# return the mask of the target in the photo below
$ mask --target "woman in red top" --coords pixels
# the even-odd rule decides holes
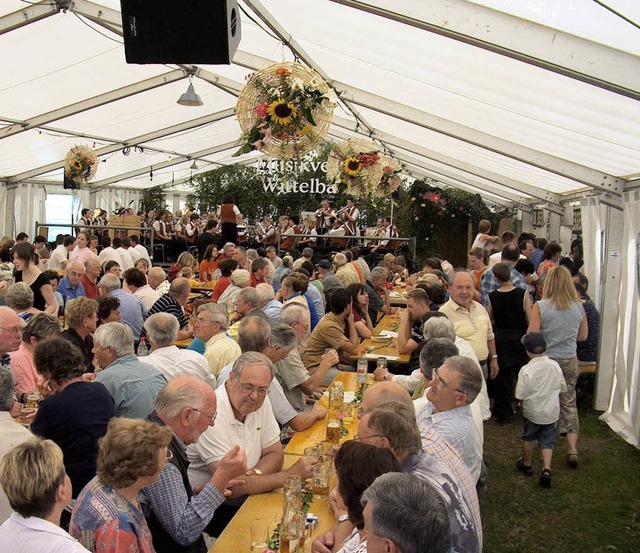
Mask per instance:
[[[363,339],[367,339],[372,336],[374,328],[368,312],[369,297],[367,291],[366,286],[358,283],[348,285],[347,290],[353,299],[352,308],[355,326],[359,334]]]
[[[231,283],[230,279],[231,273],[237,268],[238,264],[236,260],[232,259],[225,259],[219,263],[219,268],[221,272],[221,278],[217,282],[212,293],[212,298],[217,302],[222,294]]]
[[[218,269],[219,263],[217,259],[218,257],[218,247],[214,244],[210,244],[206,249],[201,264],[200,262],[199,280],[204,283],[206,283],[213,280],[212,275]]]

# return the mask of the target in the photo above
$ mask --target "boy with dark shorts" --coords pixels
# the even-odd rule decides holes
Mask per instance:
[[[523,442],[523,457],[516,462],[516,467],[527,476],[533,475],[532,458],[534,443],[537,440],[542,452],[543,468],[539,483],[544,488],[551,488],[551,464],[554,444],[557,433],[560,406],[559,401],[559,394],[566,391],[566,383],[561,369],[557,362],[545,355],[546,343],[541,333],[533,332],[523,335],[522,342],[530,360],[520,371],[514,396],[522,403],[524,417]]]

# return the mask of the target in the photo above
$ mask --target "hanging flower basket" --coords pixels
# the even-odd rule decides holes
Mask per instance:
[[[373,190],[372,194],[377,197],[385,197],[389,196],[398,189],[401,183],[400,172],[402,168],[400,163],[395,159],[387,155],[380,155],[380,162],[382,165],[382,177],[377,187]]]
[[[346,192],[352,196],[366,197],[376,189],[383,175],[383,167],[378,147],[373,141],[354,138],[345,140],[334,147],[328,155],[327,172],[328,179],[339,184],[346,185]]]
[[[64,169],[66,176],[78,184],[87,184],[95,175],[100,161],[93,149],[85,145],[76,145],[70,149],[65,158]]]
[[[233,157],[257,150],[278,158],[297,158],[316,148],[328,132],[331,122],[337,98],[326,82],[314,71],[298,63],[283,62],[279,64],[275,64],[250,75],[247,83],[241,92],[236,105],[236,114],[243,133],[240,142],[241,146]]]

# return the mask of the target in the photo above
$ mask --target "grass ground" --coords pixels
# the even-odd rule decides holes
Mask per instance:
[[[521,416],[516,417],[509,425],[499,426],[492,419],[485,428],[485,456],[489,464],[489,487],[485,496],[480,499],[484,530],[484,553],[640,553],[640,451],[624,441],[599,420],[597,414],[587,409],[581,409],[581,428],[579,446],[579,469],[569,469],[566,464],[566,439],[559,437],[554,452],[552,489],[544,490],[537,485],[541,467],[540,452],[536,445],[533,461],[534,477],[526,477],[516,470],[515,462],[521,455],[521,442],[519,438],[522,426]]]

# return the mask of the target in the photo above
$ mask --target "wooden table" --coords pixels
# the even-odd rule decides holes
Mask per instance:
[[[281,488],[271,492],[255,495],[248,498],[210,549],[208,553],[250,553],[250,529],[252,524],[261,524],[265,527],[277,524],[282,516],[283,504],[283,497]],[[326,427],[326,419],[315,422],[309,429],[296,433],[285,449],[285,459],[284,468],[288,468],[298,460],[306,448],[325,441]],[[319,517],[318,524],[312,535],[309,543],[305,547],[306,552],[311,551],[311,543],[318,535],[331,529],[335,523],[334,515],[326,498],[315,498],[308,511]],[[345,391],[356,391],[357,386],[355,373],[344,373],[339,374],[335,380],[343,382]],[[351,439],[357,433],[358,419],[354,417],[352,421],[345,424],[350,433],[340,441]],[[324,395],[318,402],[326,407],[328,403],[328,397]]]
[[[285,454],[300,456],[304,454],[304,449],[325,441],[326,435],[326,418],[317,421],[310,427],[304,431],[296,432],[285,448]],[[336,376],[335,381],[341,381],[344,385],[344,390],[354,392],[357,390],[356,377],[356,373],[352,372],[342,372]],[[345,428],[350,432],[341,441],[351,439],[357,433],[358,419],[354,418],[344,422]],[[328,397],[325,393],[317,404],[327,408],[328,406]]]
[[[380,357],[386,357],[389,365],[398,364],[408,364],[410,359],[410,354],[400,354],[397,349],[398,338],[394,338],[386,342],[381,342],[370,339],[363,340],[359,346],[359,350],[372,348],[372,351],[366,355],[368,360],[374,360]],[[397,313],[393,315],[385,315],[374,329],[373,336],[379,336],[382,331],[392,331],[397,333],[399,321]],[[360,355],[359,353],[350,357],[355,361]],[[391,359],[394,357],[398,359]]]

